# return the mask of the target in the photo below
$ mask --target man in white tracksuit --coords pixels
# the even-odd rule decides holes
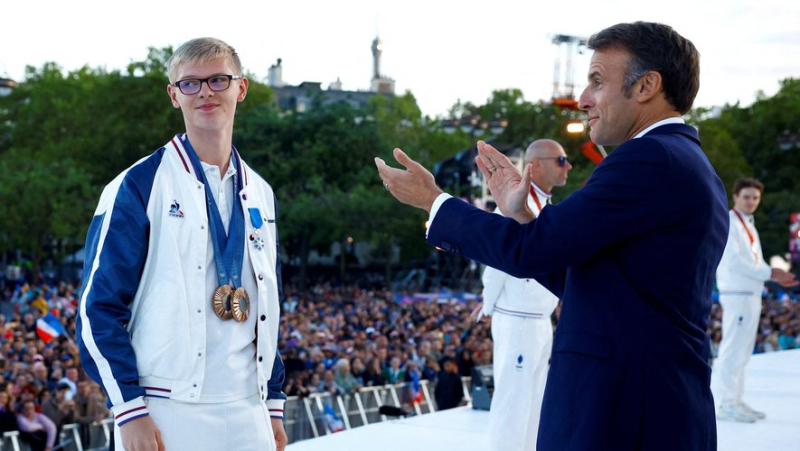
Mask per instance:
[[[491,404],[489,425],[491,450],[535,450],[540,412],[553,340],[553,331],[550,317],[558,302],[558,298],[533,279],[517,279],[491,267],[486,267],[482,279],[484,285],[482,306],[480,315],[492,316],[494,391]],[[571,166],[561,145],[551,140],[536,140],[527,148],[524,164],[532,164],[532,183],[528,200],[528,204],[536,217],[549,202],[553,186],[564,186]]]
[[[712,389],[717,407],[717,419],[752,423],[767,416],[763,413],[753,409],[743,402],[744,380],[744,370],[753,352],[761,311],[761,295],[765,281],[772,280],[784,286],[797,285],[794,275],[780,269],[774,269],[764,262],[759,236],[754,223],[753,215],[759,205],[764,186],[758,181],[750,178],[741,178],[735,182],[733,190],[734,207],[730,211],[730,226],[727,244],[717,271],[717,281],[723,313],[722,336],[718,357],[714,364],[712,374]]]

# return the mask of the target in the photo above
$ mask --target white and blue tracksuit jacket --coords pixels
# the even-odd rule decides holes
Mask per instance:
[[[118,424],[148,414],[143,396],[160,396],[188,403],[197,402],[203,387],[206,355],[205,316],[195,313],[212,307],[205,294],[206,269],[200,262],[205,262],[210,230],[206,210],[206,195],[201,176],[195,171],[179,135],[153,154],[139,161],[117,177],[104,189],[87,236],[83,287],[77,324],[78,343],[85,371],[104,388]],[[280,392],[285,373],[277,348],[281,286],[279,251],[276,225],[277,205],[272,188],[239,158],[244,187],[239,194],[247,223],[245,241],[250,233],[252,211],[259,212],[264,222],[259,232],[265,243],[261,252],[250,252],[250,263],[258,288],[257,296],[251,295],[251,302],[257,305],[256,361],[261,398],[273,417],[282,417],[285,395]],[[147,392],[146,386],[159,386],[158,393]]]

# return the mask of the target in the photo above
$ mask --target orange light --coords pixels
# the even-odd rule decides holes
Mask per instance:
[[[582,133],[585,131],[585,127],[583,123],[581,122],[570,122],[567,126],[566,128],[567,132],[573,134]]]

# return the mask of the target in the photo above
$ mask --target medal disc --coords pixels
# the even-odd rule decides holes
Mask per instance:
[[[249,315],[250,305],[249,295],[243,287],[238,287],[232,295],[231,308],[232,317],[237,321],[242,322],[246,321]]]
[[[218,317],[224,320],[230,319],[233,317],[232,310],[232,304],[233,288],[229,285],[222,285],[216,289],[212,299],[212,306],[215,313]]]

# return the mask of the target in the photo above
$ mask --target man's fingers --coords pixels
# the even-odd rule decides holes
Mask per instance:
[[[393,154],[396,160],[403,166],[408,170],[412,172],[417,172],[421,169],[425,169],[421,165],[412,159],[399,148],[394,148]]]
[[[483,175],[484,179],[488,181],[491,179],[492,175],[487,166],[484,162],[481,156],[479,155],[480,156],[476,156],[475,160],[476,164]]]
[[[478,141],[478,148],[480,156],[484,158],[484,162],[489,167],[503,168],[511,165],[510,160],[504,155],[498,151],[492,146],[482,141]]]

